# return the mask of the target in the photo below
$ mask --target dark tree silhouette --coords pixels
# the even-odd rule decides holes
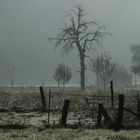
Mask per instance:
[[[95,57],[97,58],[92,58],[90,61],[90,70],[95,73],[96,73],[97,77],[98,76],[103,80],[105,89],[106,89],[106,82],[111,76],[115,70],[117,66],[115,62],[113,62],[111,57],[110,56],[105,54],[100,54],[102,55]]]
[[[139,62],[140,58],[140,44],[136,45],[132,45],[131,44],[130,49],[132,53],[132,63],[139,64],[140,64],[140,60]]]
[[[56,46],[56,47],[60,46],[63,50],[64,54],[65,53],[69,52],[75,48],[77,48],[79,53],[78,55],[80,58],[80,72],[81,90],[85,90],[85,73],[86,67],[85,62],[85,58],[87,55],[86,53],[92,48],[93,48],[98,45],[102,45],[101,44],[105,35],[108,34],[105,30],[104,26],[99,26],[99,24],[97,22],[93,21],[87,21],[83,18],[85,18],[85,14],[84,10],[81,5],[79,5],[73,9],[69,12],[67,12],[67,14],[68,22],[64,24],[64,26],[56,37],[49,39],[55,40]]]
[[[136,64],[138,65],[134,64],[130,67],[130,71],[134,74],[135,84],[136,87],[137,83],[136,75],[140,75],[140,64]]]
[[[13,66],[9,66],[8,64],[8,69],[6,74],[8,77],[10,81],[10,84],[13,88],[14,84],[14,81],[16,77],[16,74],[20,71],[16,70],[17,69]]]
[[[114,85],[127,86],[133,85],[132,84],[132,76],[128,69],[128,67],[127,69],[124,65],[118,64],[117,67],[112,75],[111,74],[110,80],[113,80],[114,81]]]
[[[58,66],[55,70],[53,77],[56,81],[58,85],[59,88],[60,86],[61,79],[60,72],[60,65],[58,65]]]
[[[131,44],[130,49],[132,53],[132,64],[130,68],[130,71],[134,74],[135,78],[135,85],[136,87],[137,80],[136,79],[136,75],[140,75],[140,45],[132,45]]]
[[[69,82],[72,76],[72,73],[70,67],[66,66],[63,64],[59,64],[56,69],[53,76],[56,81],[57,81],[58,85],[58,87],[61,82],[63,85],[63,90],[67,81],[68,82]]]

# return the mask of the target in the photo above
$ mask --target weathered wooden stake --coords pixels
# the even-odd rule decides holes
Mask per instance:
[[[113,81],[110,81],[110,85],[111,95],[111,107],[113,110],[114,106],[114,96],[113,85]]]
[[[97,123],[97,127],[101,127],[101,123],[102,113],[102,108],[103,104],[99,103],[98,106],[98,110]]]
[[[50,111],[51,99],[51,90],[49,88],[49,92],[48,105],[48,126],[50,122]]]
[[[101,127],[101,119],[103,115],[105,119],[105,123],[109,123],[107,122],[111,121],[111,117],[109,116],[107,112],[103,106],[102,102],[101,104],[98,104],[98,110],[97,123],[97,127]]]
[[[140,98],[138,94],[137,99],[137,115],[139,119],[140,117]]]
[[[104,117],[106,122],[110,121],[111,119],[111,118],[108,114],[104,107],[103,106],[102,104],[102,114]]]
[[[121,94],[119,96],[119,106],[118,113],[117,124],[119,130],[122,126],[123,118],[124,102],[124,96],[125,95]]]
[[[63,108],[62,113],[61,124],[64,126],[68,125],[67,124],[67,116],[70,102],[70,100],[66,100],[65,99]]]
[[[43,88],[42,86],[39,87],[40,91],[41,98],[42,104],[42,112],[45,112],[46,110],[46,102]]]

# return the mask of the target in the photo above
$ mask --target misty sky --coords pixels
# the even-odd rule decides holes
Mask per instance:
[[[78,4],[82,4],[87,14],[86,18],[90,20],[96,20],[100,25],[104,25],[107,31],[113,34],[113,38],[109,38],[104,40],[102,46],[105,51],[109,52],[113,59],[119,63],[123,64],[129,68],[131,64],[131,53],[129,48],[131,44],[140,44],[140,7],[140,0],[68,0],[2,0],[0,2],[0,84],[2,85],[9,84],[9,77],[7,73],[8,69],[12,69],[13,73],[15,84],[28,84],[32,85],[36,84],[40,84],[44,78],[46,84],[54,84],[55,82],[52,77],[54,71],[57,64],[62,63],[68,64],[71,68],[73,73],[73,77],[70,83],[79,83],[79,75],[77,72],[79,69],[79,60],[77,56],[77,52],[76,48],[69,56],[60,57],[60,50],[54,50],[54,43],[48,41],[48,36],[55,36],[58,28],[63,28],[63,21],[66,21],[65,11],[70,9],[74,6]],[[93,74],[88,71],[87,77],[88,81],[94,83],[95,80]]]

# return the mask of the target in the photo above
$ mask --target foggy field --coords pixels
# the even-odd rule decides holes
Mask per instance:
[[[84,92],[86,93],[81,93],[77,87],[67,87],[64,91],[55,87],[45,87],[46,102],[48,106],[48,92],[50,88],[52,93],[51,100],[50,127],[48,127],[48,113],[41,113],[41,100],[39,91],[39,87],[0,87],[0,139],[6,140],[19,139],[48,140],[74,140],[72,139],[79,140],[125,140],[140,140],[140,135],[139,131],[140,127],[140,122],[136,118],[136,117],[129,113],[125,112],[123,124],[127,127],[122,130],[117,132],[104,127],[101,129],[97,129],[96,124],[98,108],[98,103],[102,102],[112,118],[116,117],[118,105],[117,95],[123,92],[125,96],[125,107],[128,107],[136,111],[136,100],[137,94],[140,90],[132,89],[116,90],[115,95],[115,108],[113,111],[110,107],[110,99],[109,97],[110,93],[109,89],[106,94],[101,90],[97,92],[94,87],[90,87]],[[67,121],[67,128],[61,127],[59,120],[61,119],[63,104],[65,99],[70,99],[70,106]],[[85,96],[92,98],[94,98],[93,102],[89,107],[85,100]],[[108,97],[105,96],[108,95]]]
[[[140,32],[139,28],[140,22],[140,0],[114,0],[108,0],[104,1],[94,0],[29,0],[0,0],[0,140],[140,140]]]

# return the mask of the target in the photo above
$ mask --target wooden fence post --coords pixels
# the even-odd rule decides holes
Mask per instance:
[[[119,96],[119,108],[118,113],[117,124],[119,130],[122,126],[123,117],[124,103],[124,96],[125,95],[121,94]]]
[[[113,85],[113,81],[110,81],[110,85],[111,95],[111,107],[113,110],[114,106],[114,96]]]
[[[66,100],[65,99],[63,108],[62,113],[61,124],[64,126],[66,126],[67,122],[67,116],[70,102],[70,100]]]
[[[39,87],[40,91],[41,98],[42,104],[42,112],[45,112],[46,110],[46,102],[43,88],[42,86]]]
[[[97,123],[97,127],[101,127],[101,119],[103,115],[105,119],[104,122],[105,123],[107,124],[110,120],[111,122],[111,117],[109,116],[107,112],[103,106],[103,104],[101,103],[99,104],[98,105],[98,110]]]
[[[50,112],[51,108],[50,110],[51,98],[51,90],[49,88],[49,92],[48,105],[48,126],[50,122]]]
[[[102,104],[101,108],[102,106],[102,113],[104,117],[106,122],[108,122],[112,119],[111,118],[103,106]]]
[[[98,106],[98,110],[97,123],[97,127],[101,127],[101,123],[102,113],[102,108],[103,104],[99,103]]]
[[[137,100],[137,115],[139,119],[140,117],[140,98],[138,93]]]

